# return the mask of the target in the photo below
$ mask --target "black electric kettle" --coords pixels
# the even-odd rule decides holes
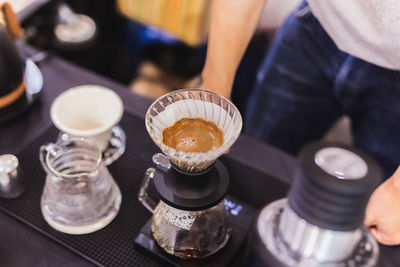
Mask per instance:
[[[17,18],[9,4],[7,2],[0,4],[0,11],[4,17],[4,22],[0,21],[0,116],[4,116],[14,111],[17,105],[23,105],[24,99],[26,97],[25,90],[24,73],[22,61],[14,42],[14,38],[19,36],[22,34],[22,30],[19,25]]]
[[[0,123],[6,122],[21,114],[34,104],[38,98],[43,85],[43,77],[39,69],[31,59],[27,59],[23,61],[15,44],[14,39],[22,35],[23,31],[20,26],[18,20],[9,3],[5,2],[0,4]]]

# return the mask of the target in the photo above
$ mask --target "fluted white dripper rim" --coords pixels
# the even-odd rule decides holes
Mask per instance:
[[[216,93],[200,89],[181,89],[167,94],[155,100],[149,108],[146,114],[145,122],[147,130],[150,136],[155,143],[170,160],[181,169],[185,171],[194,172],[202,171],[215,162],[215,160],[231,147],[238,137],[242,128],[242,118],[240,113],[236,107],[231,101]],[[182,118],[202,118],[208,121],[214,122],[224,133],[224,142],[222,146],[205,152],[185,152],[177,150],[164,144],[163,141],[162,131],[167,127],[169,127]]]

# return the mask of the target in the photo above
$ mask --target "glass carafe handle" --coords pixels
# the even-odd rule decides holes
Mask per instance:
[[[48,173],[50,172],[50,169],[48,168],[46,156],[49,153],[55,154],[56,152],[56,145],[52,143],[48,143],[50,144],[42,145],[40,148],[40,152],[39,157],[40,155],[40,161],[42,166],[44,170]]]
[[[147,190],[150,183],[154,176],[155,170],[154,168],[150,168],[146,170],[145,177],[142,183],[141,187],[139,191],[138,198],[141,203],[145,207],[152,213],[154,213],[155,207],[156,209],[157,202],[152,199],[149,195]]]
[[[153,214],[158,202],[154,200],[149,196],[148,191],[148,187],[150,183],[154,176],[155,171],[156,172],[155,168],[150,168],[146,170],[145,177],[140,188],[138,198],[141,203]],[[168,157],[161,153],[156,153],[152,158],[153,162],[159,167],[163,169],[167,170],[171,168],[171,164]]]

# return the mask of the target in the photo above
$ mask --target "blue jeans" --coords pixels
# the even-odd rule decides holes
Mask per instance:
[[[297,153],[301,146],[308,142],[320,139],[332,125],[341,115],[346,114],[350,116],[352,123],[351,127],[355,146],[365,151],[376,158],[384,168],[386,178],[391,175],[400,163],[400,72],[387,69],[369,63],[339,50],[335,44],[309,10],[308,5],[304,2],[287,20],[277,35],[262,65],[257,77],[257,82],[248,103],[246,112],[244,132],[293,154]]]

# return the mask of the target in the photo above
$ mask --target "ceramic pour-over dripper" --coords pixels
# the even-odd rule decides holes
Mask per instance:
[[[160,148],[165,155],[159,153],[153,156],[153,162],[157,165],[147,170],[138,198],[142,203],[153,215],[150,225],[150,229],[153,239],[163,251],[176,257],[191,260],[199,260],[209,257],[224,248],[231,236],[232,229],[223,200],[226,194],[229,184],[229,174],[223,163],[217,159],[232,145],[239,135],[242,125],[241,115],[235,106],[228,100],[218,94],[198,89],[185,89],[172,92],[158,99],[149,107],[145,121],[147,129],[152,139]],[[219,129],[217,134],[223,134],[222,146],[197,150],[206,152],[185,152],[166,145],[163,130],[170,127],[183,118],[188,119],[203,119],[209,122],[213,122]],[[209,145],[208,141],[204,141],[196,135],[195,131],[190,129],[186,132],[178,130],[177,134],[187,134],[182,142],[191,145]],[[154,200],[148,193],[148,187],[151,180],[160,200]]]
[[[180,169],[187,172],[200,172],[206,169],[215,162],[217,158],[230,148],[239,135],[242,127],[242,119],[239,111],[229,100],[218,94],[204,90],[198,89],[182,89],[165,95],[156,100],[150,107],[146,115],[146,127],[149,134],[152,139],[169,159],[173,163]],[[163,130],[168,127],[172,126],[174,123],[183,118],[201,118],[205,120],[214,122],[224,133],[224,142],[220,147],[204,152],[186,152],[180,151],[168,146],[163,143]]]

